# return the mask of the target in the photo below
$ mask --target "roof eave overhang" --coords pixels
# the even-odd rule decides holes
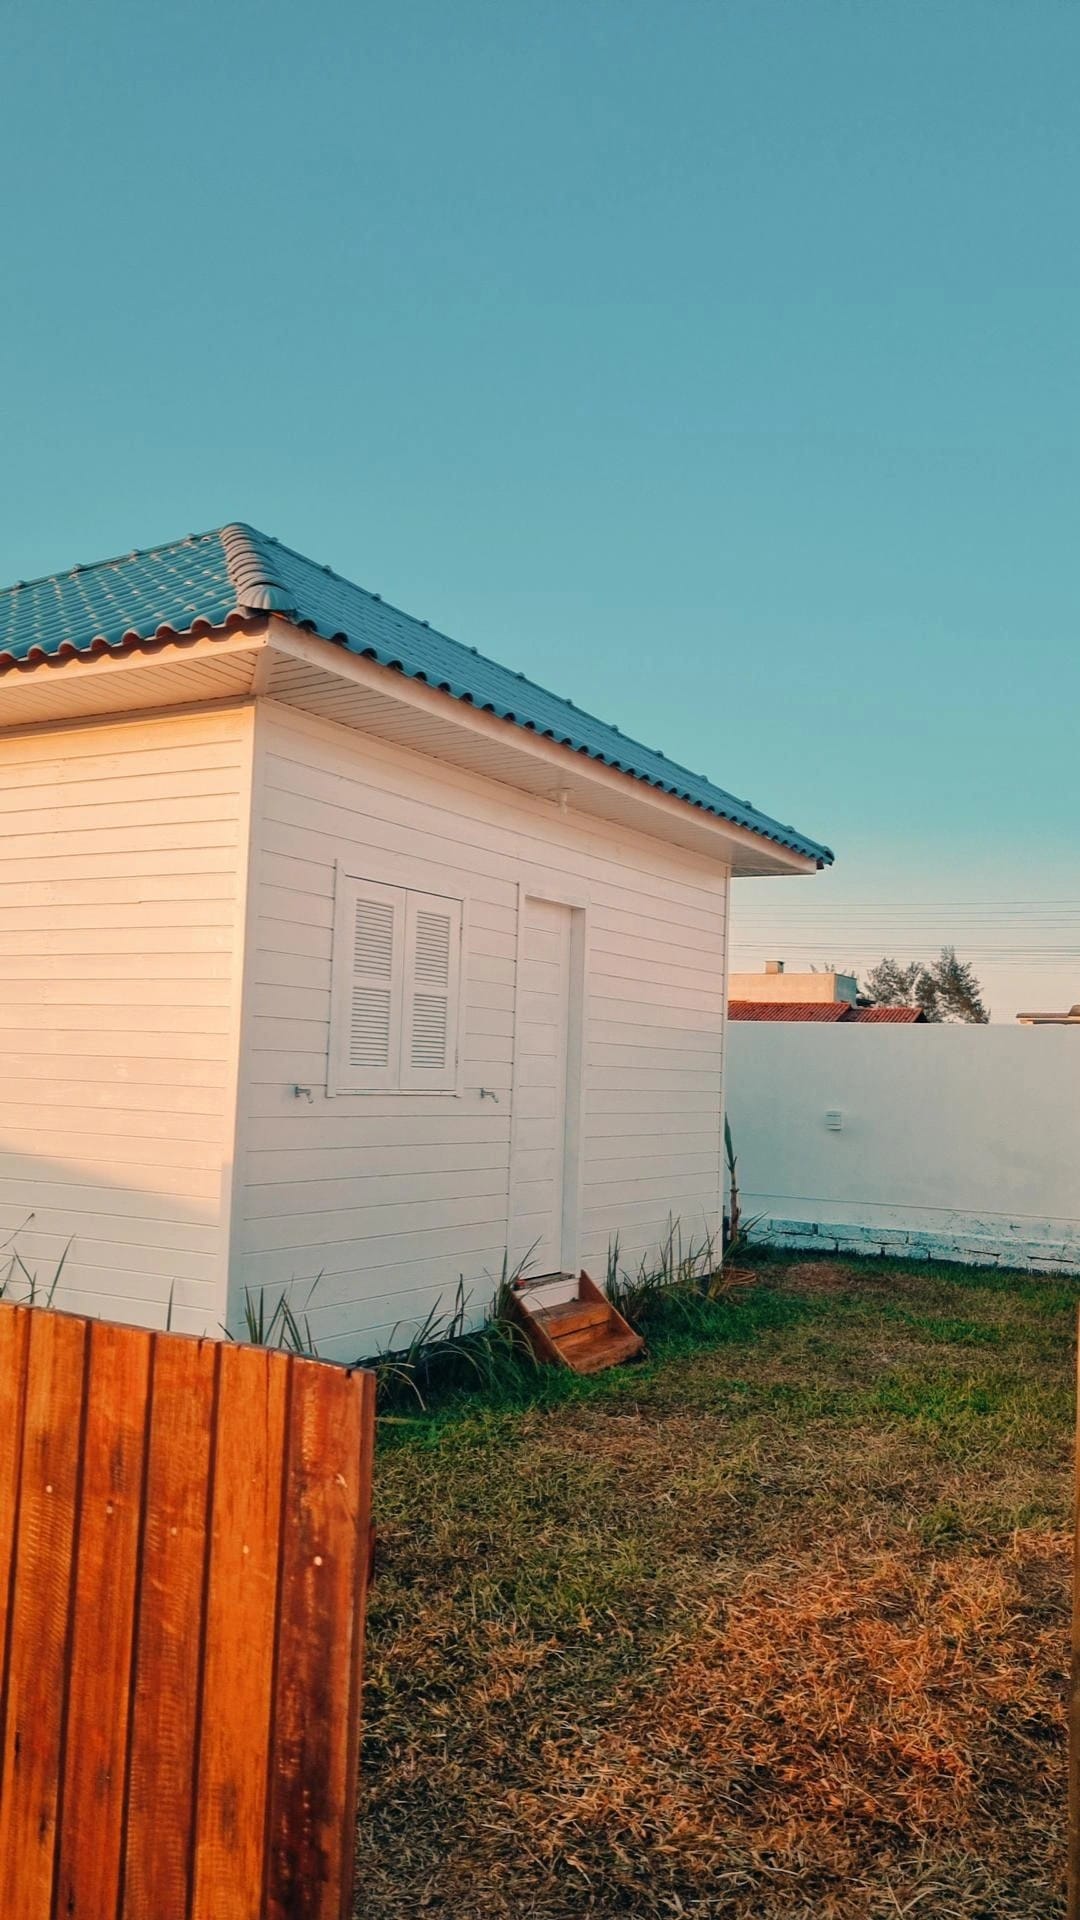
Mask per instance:
[[[250,698],[256,661],[266,646],[267,618],[240,613],[219,627],[178,634],[166,630],[144,638],[130,637],[119,643],[6,662],[0,670],[0,733],[23,732],[106,719],[121,721],[160,710],[169,712]]]
[[[818,858],[732,822],[580,752],[302,629],[280,615],[243,608],[224,627],[125,639],[124,644],[48,657],[8,667],[0,676],[0,732],[71,723],[263,696],[366,731],[531,794],[563,810],[596,817],[700,853],[740,876],[814,873]]]
[[[306,669],[309,677],[276,667],[267,674],[267,693],[332,718],[356,714],[352,723],[407,745],[422,742],[421,750],[543,798],[559,808],[598,816],[702,853],[740,875],[772,875],[816,872],[818,860],[653,787],[647,782],[457,698],[272,616],[268,628],[269,645],[278,658]]]

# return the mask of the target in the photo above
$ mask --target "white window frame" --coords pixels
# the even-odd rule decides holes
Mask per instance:
[[[335,906],[333,932],[330,1028],[326,1088],[326,1097],[452,1098],[462,1093],[463,1046],[462,1041],[465,979],[464,960],[468,906],[463,898],[368,876],[338,862],[335,872]],[[391,1019],[391,1063],[386,1067],[362,1071],[352,1068],[349,1056],[350,1021],[354,980],[353,957],[356,903],[364,895],[395,906],[395,980]],[[449,1064],[445,1085],[422,1085],[419,1069],[413,1069],[408,1059],[415,991],[409,992],[410,970],[415,949],[416,915],[426,907],[436,909],[447,906],[456,910],[457,930],[451,933],[447,995]]]

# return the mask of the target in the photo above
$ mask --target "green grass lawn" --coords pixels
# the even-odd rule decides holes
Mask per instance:
[[[1064,1688],[1067,1656],[1073,1341],[1079,1286],[1020,1275],[872,1261],[810,1262],[761,1258],[750,1290],[685,1322],[671,1309],[650,1330],[650,1359],[588,1381],[525,1369],[482,1398],[461,1396],[382,1431],[375,1495],[381,1557],[370,1605],[360,1866],[363,1916],[551,1920],[573,1915],[720,1916],[1042,1920],[1063,1912]]]

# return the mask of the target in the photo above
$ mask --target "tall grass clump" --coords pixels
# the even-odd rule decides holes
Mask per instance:
[[[432,1397],[452,1396],[466,1390],[490,1393],[505,1392],[520,1384],[522,1372],[537,1367],[530,1345],[509,1312],[510,1298],[528,1263],[528,1255],[512,1269],[506,1253],[486,1316],[480,1325],[471,1326],[470,1299],[463,1278],[459,1278],[452,1307],[441,1311],[436,1303],[404,1343],[395,1344],[396,1327],[386,1349],[367,1361],[377,1379],[377,1408],[387,1414],[406,1407],[426,1411]]]
[[[314,1280],[299,1316],[293,1306],[288,1286],[282,1289],[275,1303],[270,1305],[266,1288],[244,1287],[244,1331],[238,1337],[227,1327],[221,1328],[228,1340],[240,1339],[242,1343],[271,1348],[309,1358],[319,1359],[318,1347],[312,1332],[307,1309],[321,1278],[321,1274]]]
[[[51,1273],[43,1276],[37,1266],[30,1267],[17,1245],[18,1237],[29,1225],[34,1216],[30,1214],[0,1245],[0,1298],[21,1305],[52,1306],[72,1244],[70,1237]]]
[[[708,1286],[719,1262],[715,1234],[706,1227],[700,1239],[684,1239],[681,1221],[670,1216],[667,1233],[658,1250],[658,1259],[652,1262],[644,1254],[634,1270],[622,1266],[619,1235],[609,1244],[604,1293],[618,1312],[641,1332],[654,1315],[658,1304],[671,1298],[676,1292],[701,1294]]]
[[[727,1244],[721,1250],[716,1233],[706,1225],[699,1237],[684,1237],[681,1221],[669,1217],[668,1231],[653,1262],[644,1255],[634,1271],[621,1263],[618,1236],[609,1247],[605,1284],[606,1297],[629,1324],[651,1342],[666,1337],[712,1339],[731,1331],[731,1323],[745,1319],[745,1312],[737,1311],[745,1288],[755,1279],[752,1271],[734,1266],[732,1256],[743,1248],[753,1222],[743,1225],[734,1239],[729,1233]]]

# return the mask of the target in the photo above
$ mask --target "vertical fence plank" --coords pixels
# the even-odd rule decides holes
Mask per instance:
[[[372,1572],[371,1556],[373,1541],[371,1518],[376,1422],[376,1377],[372,1371],[360,1371],[357,1376],[361,1385],[361,1430],[360,1485],[354,1591],[354,1628],[345,1736],[347,1799],[345,1814],[346,1847],[340,1891],[340,1920],[349,1920],[353,1912],[353,1884],[355,1867],[363,1672],[368,1588]]]
[[[62,1758],[66,1674],[76,1534],[87,1327],[84,1321],[48,1312],[34,1312],[31,1320],[17,1545],[17,1573],[11,1625],[12,1653],[9,1673],[3,1795],[0,1805],[0,1860],[3,1864],[5,1910],[21,1920],[48,1920],[52,1912],[56,1834]]]
[[[146,1478],[146,1512],[139,1597],[127,1817],[123,1920],[186,1920],[194,1827],[194,1780],[216,1359],[221,1350],[214,1342],[159,1335],[155,1343]]]
[[[129,1699],[152,1335],[145,1331],[98,1321],[91,1329],[78,1556],[68,1688],[68,1739],[63,1792],[63,1822],[59,1837],[58,1913],[73,1920],[100,1920],[115,1913],[120,1877]]]
[[[1078,1313],[1078,1337],[1076,1341],[1076,1436],[1072,1450],[1072,1658],[1068,1675],[1068,1920],[1080,1920],[1080,1313]]]
[[[334,1371],[298,1358],[293,1365],[283,1516],[282,1576],[268,1831],[267,1920],[340,1920],[343,1881],[351,1884],[353,1848],[348,1722],[356,1643],[362,1629],[358,1613],[357,1575],[363,1572],[367,1554],[366,1375]]]
[[[11,1611],[14,1594],[15,1546],[23,1441],[26,1374],[30,1315],[26,1308],[0,1302],[0,1793],[2,1789],[5,1738],[7,1679],[11,1649]]]
[[[0,1920],[336,1920],[351,1911],[360,1679],[374,1412],[373,1377],[278,1354],[0,1305]]]
[[[262,1920],[262,1894],[284,1452],[289,1359],[279,1352],[228,1345],[221,1351],[201,1735],[198,1778],[195,1877],[192,1920]]]

